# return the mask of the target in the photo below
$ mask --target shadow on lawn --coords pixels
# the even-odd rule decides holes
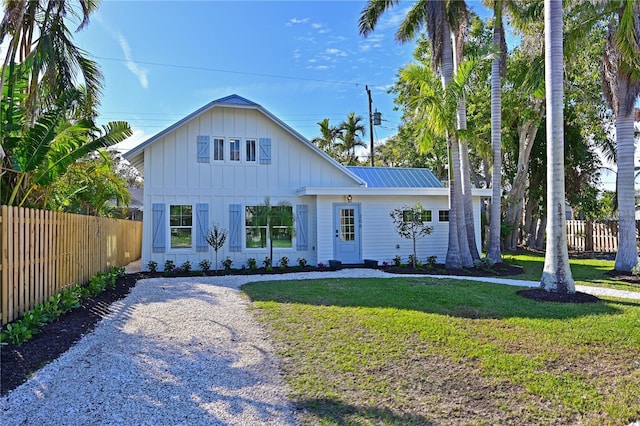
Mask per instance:
[[[373,419],[378,423],[382,421],[386,424],[401,425],[421,425],[425,426],[434,425],[434,422],[424,417],[412,414],[398,414],[387,408],[367,407],[352,405],[334,399],[324,398],[317,399],[303,399],[297,402],[296,407],[299,411],[307,411],[318,420],[321,424],[330,423],[335,423],[341,425],[354,424],[354,418],[365,419]]]
[[[621,303],[616,301],[602,300],[596,303],[573,304],[537,301],[524,298],[517,294],[521,287],[475,282],[424,277],[420,278],[368,279],[343,279],[253,283],[242,286],[242,290],[254,301],[270,301],[280,303],[297,303],[310,305],[358,308],[373,308],[409,310],[469,319],[539,318],[548,319],[566,319],[594,315],[614,315],[622,312]]]

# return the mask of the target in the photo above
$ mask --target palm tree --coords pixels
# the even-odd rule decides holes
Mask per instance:
[[[321,149],[333,157],[337,159],[336,146],[336,141],[339,136],[341,132],[340,128],[335,126],[331,126],[327,117],[321,121],[317,123],[320,127],[321,136],[313,138],[311,142],[318,146]]]
[[[619,221],[618,246],[614,269],[629,272],[638,262],[635,219],[634,162],[634,107],[640,93],[640,4],[638,0],[626,1],[605,2],[605,10],[612,12],[603,58],[602,79],[604,94],[614,113],[616,129],[618,210]]]
[[[502,124],[502,88],[501,79],[506,72],[506,49],[502,18],[503,0],[494,0],[494,17],[493,40],[494,58],[492,62],[491,77],[491,133],[493,166],[492,173],[492,191],[490,217],[490,228],[487,258],[490,264],[502,262],[501,247],[501,210],[502,188],[501,182],[502,176],[501,130]]]
[[[343,163],[347,165],[355,165],[359,163],[355,152],[356,147],[367,147],[366,143],[361,140],[359,136],[364,136],[365,132],[365,127],[362,123],[362,117],[355,115],[355,112],[350,112],[344,122],[342,122],[339,128],[340,131],[337,137],[341,142],[337,142],[337,147],[343,152]]]
[[[563,70],[563,12],[561,0],[545,0],[544,6],[545,28],[545,76],[547,115],[546,125],[547,137],[547,241],[543,273],[541,279],[541,287],[547,291],[562,293],[575,293],[575,287],[569,264],[567,243],[565,209],[564,154],[564,119],[563,108],[564,100],[563,85],[564,81]]]
[[[78,81],[78,73],[87,92],[88,105],[96,105],[102,85],[102,76],[96,63],[88,58],[83,51],[75,46],[71,39],[71,32],[67,26],[68,16],[76,16],[80,21],[76,31],[83,29],[88,24],[90,14],[96,10],[98,2],[94,0],[81,0],[73,2],[67,0],[31,1],[22,1],[5,2],[5,12],[0,28],[0,38],[3,42],[6,36],[11,37],[4,61],[0,78],[3,88],[6,80],[11,87],[17,76],[12,72],[15,63],[25,63],[24,71],[29,74],[29,82],[26,91],[27,96],[23,101],[26,107],[25,112],[31,122],[35,122],[38,114],[56,101],[59,94],[76,85]],[[79,13],[74,4],[80,5]]]
[[[401,42],[406,42],[414,38],[425,23],[431,45],[431,54],[432,68],[440,70],[442,85],[446,88],[453,78],[453,50],[451,42],[452,30],[456,35],[458,47],[462,46],[463,38],[461,32],[467,22],[459,17],[466,9],[465,1],[447,2],[436,0],[418,0],[413,4],[396,32],[396,39]],[[469,248],[465,223],[460,226],[464,219],[458,215],[464,215],[464,205],[461,186],[460,159],[457,139],[453,141],[453,135],[448,135],[449,156],[449,179],[450,203],[448,248],[445,263],[447,268],[456,269],[473,266],[473,261]],[[359,33],[365,37],[373,31],[379,19],[386,10],[398,4],[399,0],[389,0],[383,1],[369,0],[362,12],[359,21]]]
[[[0,180],[0,199],[24,205],[30,192],[39,184],[32,180],[40,175],[43,180],[71,158],[82,158],[83,148],[71,155],[64,150],[72,146],[79,146],[93,139],[100,138],[94,125],[95,111],[103,78],[95,62],[88,59],[83,52],[73,44],[67,24],[71,15],[79,19],[78,31],[88,24],[89,15],[98,7],[96,0],[81,0],[74,2],[63,0],[35,1],[18,0],[4,2],[4,16],[0,25],[0,41],[8,40],[8,46],[0,74],[2,86],[0,116],[0,151],[4,151],[3,166],[6,170]],[[41,174],[36,170],[38,162],[48,155],[59,155],[60,159]],[[120,123],[107,130],[107,139],[101,139],[104,143],[117,133],[119,138],[128,131],[127,123]],[[31,149],[35,149],[33,158],[25,160],[25,154]],[[40,134],[44,128],[51,134]],[[61,152],[56,149],[65,146]]]

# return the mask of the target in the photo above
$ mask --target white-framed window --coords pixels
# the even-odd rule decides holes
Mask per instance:
[[[213,141],[213,160],[216,161],[224,161],[224,139],[220,138],[214,138]]]
[[[266,212],[264,206],[245,206],[245,234],[246,236],[245,245],[247,249],[267,248],[269,239],[272,238],[273,249],[284,248],[292,248],[293,210],[292,206],[285,205],[271,206],[271,215]],[[268,225],[269,219],[271,222],[271,232]]]
[[[169,207],[170,245],[171,249],[191,249],[193,246],[193,209],[192,205],[170,205]]]
[[[421,222],[431,222],[432,220],[432,211],[430,210],[422,210],[420,213]],[[403,220],[404,222],[408,222],[413,221],[412,215],[414,211],[412,210],[403,210]]]
[[[245,140],[246,152],[246,162],[256,162],[256,140],[254,139],[247,139]]]
[[[449,220],[449,210],[439,210],[439,222],[448,222]]]
[[[232,161],[240,161],[240,139],[236,138],[230,138],[229,140],[230,154],[229,160]]]

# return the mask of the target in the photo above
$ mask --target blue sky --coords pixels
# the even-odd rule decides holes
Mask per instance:
[[[101,67],[105,80],[100,112],[100,123],[116,120],[129,121],[135,135],[119,147],[124,150],[138,144],[211,101],[232,94],[237,94],[260,104],[309,139],[319,135],[317,122],[329,117],[331,123],[337,125],[352,111],[363,117],[368,129],[368,103],[365,85],[371,89],[374,109],[382,112],[383,124],[374,128],[374,140],[380,140],[395,134],[401,113],[393,110],[393,98],[386,90],[394,83],[397,70],[411,60],[414,43],[398,44],[394,39],[394,34],[410,3],[401,3],[384,15],[376,30],[366,39],[358,34],[357,21],[366,1],[125,1],[103,0],[87,28],[74,36],[76,43],[93,57]],[[480,2],[469,1],[470,8],[483,10]]]

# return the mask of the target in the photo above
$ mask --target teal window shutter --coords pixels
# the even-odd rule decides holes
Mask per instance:
[[[152,253],[164,253],[166,249],[166,221],[165,217],[166,213],[166,205],[161,203],[155,204],[152,205]]]
[[[210,137],[207,135],[198,135],[197,138],[197,161],[201,163],[210,163]]]
[[[207,252],[209,247],[207,240],[209,217],[209,204],[196,204],[196,252]]]
[[[296,205],[296,249],[299,251],[308,251],[308,206],[305,204]]]
[[[271,164],[271,138],[260,138],[259,141],[260,158],[259,159],[260,164]]]
[[[242,208],[240,204],[231,204],[229,207],[229,250],[232,252],[237,252],[241,251],[241,208]]]

